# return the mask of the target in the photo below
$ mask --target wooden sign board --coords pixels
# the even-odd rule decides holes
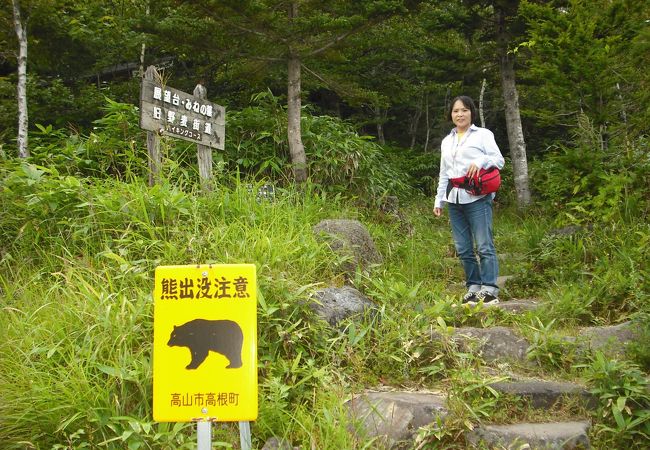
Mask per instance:
[[[141,86],[140,111],[140,127],[145,130],[151,131],[161,135],[167,135],[211,147],[223,150],[225,137],[225,108],[221,106],[170,87],[160,85],[151,80],[143,79]]]
[[[251,421],[257,419],[258,409],[257,363],[257,290],[255,264],[224,264],[216,265],[158,266],[155,271],[154,304],[153,383],[153,420],[164,422],[216,421]]]

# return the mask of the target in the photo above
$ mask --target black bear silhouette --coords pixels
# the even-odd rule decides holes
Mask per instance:
[[[242,366],[241,354],[243,338],[242,330],[237,323],[229,320],[214,320],[196,319],[174,327],[167,345],[171,347],[175,346],[188,347],[192,358],[190,364],[185,367],[189,370],[198,368],[207,357],[210,351],[220,353],[229,360],[229,365],[225,368],[238,368]]]

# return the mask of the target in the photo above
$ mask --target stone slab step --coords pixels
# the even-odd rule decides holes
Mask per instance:
[[[515,314],[519,314],[527,312],[536,310],[540,306],[541,302],[537,299],[511,299],[513,300],[501,301],[497,304],[491,305],[486,305],[485,308],[495,308],[500,309],[507,312]]]
[[[471,431],[465,433],[466,441],[475,448],[495,448],[513,450],[523,448],[533,450],[550,450],[591,449],[588,433],[591,424],[587,421],[573,421],[571,422],[537,423],[524,423],[505,425],[483,425]]]
[[[528,341],[509,328],[498,326],[485,328],[464,327],[456,329],[453,334],[453,339],[465,350],[477,352],[486,362],[491,362],[507,360],[521,362],[523,363],[528,362],[526,355],[529,347]]]
[[[600,351],[610,358],[619,358],[624,355],[629,345],[634,342],[638,342],[641,336],[641,330],[638,323],[632,321],[628,321],[617,325],[594,327],[585,327],[580,329],[577,337],[567,339],[577,342],[583,350],[594,352]]]
[[[435,393],[399,391],[391,392],[366,392],[346,402],[351,419],[361,427],[360,431],[366,438],[379,437],[387,447],[392,447],[399,443],[412,440],[418,429],[439,419],[442,420],[448,414],[445,395]]]
[[[583,386],[576,383],[539,380],[526,380],[524,381],[507,381],[491,383],[490,387],[494,388],[498,393],[524,398],[529,402],[530,406],[537,408],[549,408],[564,400],[576,399],[586,407],[594,410],[598,405],[598,397],[592,394]]]

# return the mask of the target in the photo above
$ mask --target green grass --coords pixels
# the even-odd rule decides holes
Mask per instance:
[[[159,265],[205,263],[254,263],[257,267],[260,296],[258,315],[260,418],[252,427],[255,447],[271,436],[283,437],[304,448],[335,449],[374,448],[371,440],[348,433],[348,418],[341,401],[352,393],[381,384],[457,392],[449,428],[421,436],[422,441],[463,449],[462,431],[476,421],[507,416],[503,404],[484,384],[491,376],[481,360],[429,339],[433,329],[444,332],[451,326],[484,326],[502,324],[517,327],[536,343],[531,357],[560,379],[582,377],[574,364],[591,364],[585,379],[598,379],[598,373],[617,370],[632,388],[624,394],[636,402],[625,429],[615,420],[620,411],[612,412],[606,422],[596,415],[597,442],[631,443],[645,426],[632,421],[647,416],[647,398],[637,390],[640,380],[632,376],[635,360],[647,373],[648,349],[637,348],[630,366],[605,367],[566,352],[556,334],[579,325],[612,323],[649,313],[648,256],[636,244],[650,240],[649,225],[620,223],[562,238],[548,237],[554,218],[538,210],[522,214],[500,204],[494,221],[498,253],[509,255],[502,264],[502,274],[516,275],[505,297],[536,297],[547,302],[541,311],[518,317],[451,307],[462,290],[463,271],[454,256],[447,217],[433,218],[431,199],[423,198],[402,207],[403,221],[311,187],[277,189],[274,202],[258,201],[243,182],[231,181],[205,196],[166,184],[151,189],[139,183],[79,180],[54,174],[19,171],[4,173],[5,189],[0,192],[0,230],[5,238],[0,246],[0,337],[0,440],[4,449],[101,448],[193,448],[195,440],[193,425],[153,423],[151,409],[152,286],[154,268]],[[312,227],[325,218],[356,218],[368,226],[385,263],[352,277],[354,286],[376,302],[378,313],[357,322],[344,322],[339,330],[319,323],[304,302],[315,289],[342,285],[341,260],[313,236]],[[238,441],[237,428],[228,424],[217,429],[215,438],[224,449]],[[511,416],[526,419],[539,414],[512,404]],[[604,399],[611,386],[599,384]]]

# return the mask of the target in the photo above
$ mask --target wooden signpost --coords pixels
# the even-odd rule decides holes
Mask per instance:
[[[161,163],[161,158],[157,136],[168,136],[196,143],[198,147],[198,152],[199,171],[202,183],[206,186],[211,177],[212,163],[211,148],[223,150],[225,137],[225,107],[207,101],[205,87],[200,84],[194,90],[195,95],[186,93],[163,84],[162,78],[153,65],[149,66],[141,82],[140,113],[140,127],[148,132],[148,145],[150,160],[150,185],[157,184]]]

